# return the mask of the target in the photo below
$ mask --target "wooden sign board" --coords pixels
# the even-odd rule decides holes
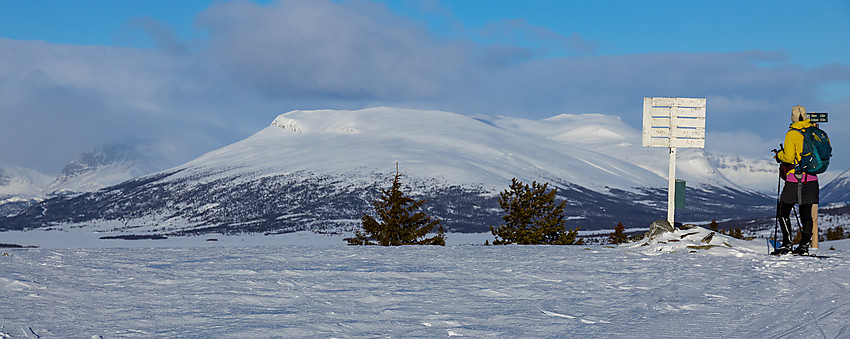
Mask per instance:
[[[705,142],[706,98],[682,98],[644,97],[642,145],[646,147],[691,148],[704,148]]]
[[[674,225],[675,210],[676,182],[675,176],[676,164],[676,148],[705,148],[705,132],[706,98],[684,98],[644,97],[643,118],[642,145],[646,147],[665,147],[670,149],[670,158],[668,180],[668,214],[667,221]],[[679,192],[684,200],[684,192]],[[681,189],[685,189],[683,184]]]

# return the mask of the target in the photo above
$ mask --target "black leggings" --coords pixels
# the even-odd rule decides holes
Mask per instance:
[[[813,204],[800,204],[799,215],[801,226],[800,230],[802,237],[799,244],[808,244],[812,238],[814,220],[812,213]],[[790,213],[793,208],[794,204],[791,204],[780,202],[778,213],[783,238],[782,245],[792,244],[791,235]]]

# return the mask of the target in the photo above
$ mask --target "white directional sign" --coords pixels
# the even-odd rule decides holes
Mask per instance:
[[[705,138],[706,98],[674,98],[646,97],[644,100],[642,145],[649,147],[688,148],[704,148]]]
[[[705,132],[706,98],[684,98],[644,97],[643,118],[642,145],[646,147],[665,147],[670,149],[670,159],[668,181],[668,220],[672,226],[674,222],[674,210],[676,155],[676,148],[705,148]]]

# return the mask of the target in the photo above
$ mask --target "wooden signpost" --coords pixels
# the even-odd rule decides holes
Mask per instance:
[[[811,243],[811,248],[819,248],[819,244],[818,221],[818,204],[813,204],[812,212],[813,226],[813,235]],[[828,122],[828,112],[808,112],[807,115],[812,123],[824,123]]]
[[[706,98],[683,98],[645,97],[643,111],[642,147],[665,147],[670,149],[670,155],[668,185],[668,212],[667,219],[670,224],[674,225],[675,197],[676,148],[704,148],[705,136]]]

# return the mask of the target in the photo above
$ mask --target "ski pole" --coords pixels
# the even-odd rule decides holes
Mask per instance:
[[[779,170],[779,174],[777,180],[777,194],[776,203],[775,224],[773,238],[774,243],[770,246],[770,241],[768,241],[769,245],[768,254],[772,253],[771,252],[771,246],[774,252],[777,248],[776,241],[777,243],[777,238],[780,209],[780,190],[782,174],[782,167],[780,163]],[[775,155],[780,151],[774,148],[772,151]],[[782,144],[780,144],[780,149],[782,148]]]
[[[774,243],[769,247],[769,253],[770,255],[770,247],[772,247],[774,252],[778,248],[776,243],[777,241],[778,226],[780,215],[780,192],[781,178],[777,178],[777,195],[776,202],[775,221],[775,225],[774,229],[773,238]]]

